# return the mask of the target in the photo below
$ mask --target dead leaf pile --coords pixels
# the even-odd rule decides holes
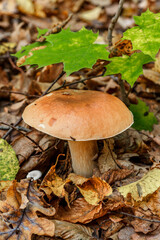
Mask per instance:
[[[46,208],[42,205],[44,205],[40,199],[41,194],[36,187],[35,183],[28,180],[23,180],[19,183],[13,180],[13,184],[9,188],[7,192],[6,199],[5,201],[0,201],[0,217],[1,215],[0,224],[0,231],[1,239],[27,239],[31,239],[32,234],[54,236],[54,231],[55,227],[54,223],[43,217],[38,217],[37,211],[47,216],[53,216],[55,213],[55,209],[50,207],[51,208]]]

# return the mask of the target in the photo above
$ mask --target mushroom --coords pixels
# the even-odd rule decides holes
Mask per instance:
[[[26,107],[22,116],[24,121],[29,125],[41,131],[53,136],[64,140],[68,140],[72,161],[72,166],[75,173],[82,176],[87,177],[91,177],[95,166],[95,160],[98,155],[98,151],[97,140],[109,138],[114,136],[128,129],[133,123],[133,115],[121,100],[109,94],[103,93],[98,91],[65,89],[53,92],[40,98]]]

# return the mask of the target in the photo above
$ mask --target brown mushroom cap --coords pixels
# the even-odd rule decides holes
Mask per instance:
[[[26,123],[31,126],[43,132],[61,139],[68,140],[73,140],[82,141],[103,139],[111,137],[116,135],[124,131],[128,128],[133,124],[133,115],[121,100],[111,95],[97,91],[83,90],[78,90],[66,89],[53,92],[37,100],[31,104],[26,107],[23,114],[23,118]]]

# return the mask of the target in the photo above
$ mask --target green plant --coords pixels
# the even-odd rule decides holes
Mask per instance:
[[[106,45],[101,45],[94,43],[98,35],[84,28],[77,32],[72,32],[69,28],[57,34],[50,34],[49,36],[45,36],[45,41],[41,42],[36,42],[24,47],[14,55],[19,59],[24,57],[22,65],[30,64],[35,66],[42,67],[55,63],[63,62],[65,71],[68,76],[71,73],[83,68],[92,68],[97,59],[101,59],[109,61],[105,75],[117,74],[120,73],[123,79],[127,81],[132,87],[139,76],[139,75],[143,73],[143,65],[150,62],[154,61],[160,46],[160,13],[154,14],[148,10],[140,16],[135,16],[134,19],[137,26],[127,30],[123,35],[123,39],[131,40],[133,46],[133,50],[138,50],[130,56],[123,55],[122,57],[117,57],[109,58],[110,52],[106,49]],[[38,37],[45,34],[48,30],[46,29],[42,30],[38,29]],[[155,116],[150,114],[151,122],[156,123]],[[144,130],[152,130],[152,126],[150,126]],[[138,131],[140,129],[135,123],[135,127]]]

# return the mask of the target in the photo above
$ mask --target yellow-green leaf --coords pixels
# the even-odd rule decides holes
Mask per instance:
[[[160,186],[160,169],[156,168],[153,168],[155,169],[149,171],[143,178],[133,183],[118,188],[119,192],[125,197],[126,197],[128,193],[131,193],[132,198],[137,201],[140,201],[145,197],[150,194],[154,193]]]
[[[19,169],[19,162],[13,149],[4,139],[0,139],[0,181],[5,180],[3,181],[10,180],[14,180],[17,173]]]

